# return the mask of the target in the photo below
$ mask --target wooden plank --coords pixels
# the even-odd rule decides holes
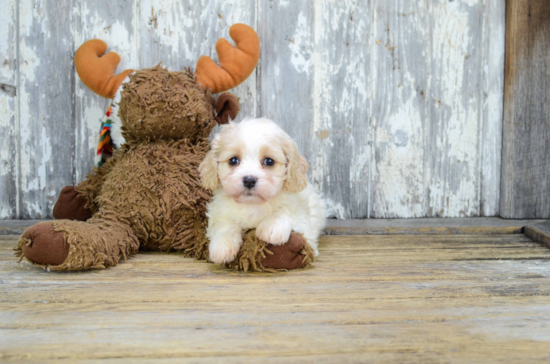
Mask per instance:
[[[373,48],[373,19],[374,1],[341,1],[337,2],[327,0],[314,3],[314,50],[312,58],[313,125],[307,125],[304,119],[289,115],[288,123],[295,124],[308,138],[306,151],[310,165],[311,180],[323,194],[327,203],[329,216],[344,218],[359,218],[368,216],[371,151],[371,121],[369,115],[374,91],[372,86],[374,77],[371,71]],[[298,108],[303,109],[307,105],[297,104]],[[282,95],[288,95],[283,87]],[[284,98],[278,101],[285,105]]]
[[[328,219],[324,233],[330,235],[376,235],[409,234],[415,235],[422,234],[449,235],[456,234],[516,234],[523,233],[524,226],[547,222],[548,220],[541,219],[535,220],[515,220],[496,218],[424,218],[422,219],[356,219],[346,220]],[[39,222],[48,220],[0,220],[0,235],[19,234],[23,233],[25,229]]]
[[[152,67],[161,61],[172,70],[182,70],[187,67],[194,68],[199,57],[206,54],[216,61],[218,58],[215,49],[216,41],[222,37],[233,43],[228,33],[230,26],[236,23],[244,23],[256,29],[256,0],[233,1],[225,1],[219,0],[207,2],[168,0],[159,1],[146,0],[138,2],[139,12],[139,56],[141,67]],[[255,116],[257,108],[256,85],[256,70],[245,82],[231,91],[240,98],[241,110],[238,120],[246,116]],[[262,47],[269,47],[262,38]]]
[[[502,141],[502,124],[504,108],[503,94],[504,90],[505,36],[505,22],[506,7],[503,0],[487,0],[482,2],[484,8],[482,14],[482,43],[475,45],[481,47],[481,65],[483,69],[481,101],[481,114],[480,167],[481,171],[480,182],[480,216],[499,216],[500,200]]]
[[[499,196],[494,191],[498,185],[499,147],[498,140],[484,144],[483,135],[498,133],[502,109],[498,104],[499,84],[498,75],[501,71],[503,33],[498,30],[503,21],[503,2],[486,2],[457,1],[445,2],[419,1],[386,1],[377,5],[374,44],[375,56],[373,70],[376,94],[372,109],[373,127],[373,173],[371,185],[371,217],[458,217],[479,216],[483,214],[495,215]]]
[[[73,8],[74,14],[74,46],[73,53],[84,42],[94,38],[98,38],[106,42],[108,46],[108,51],[115,51],[122,57],[117,72],[130,68],[139,70],[138,44],[139,38],[136,21],[137,4],[135,0],[92,0],[94,1],[75,2]],[[72,63],[68,68],[74,71],[75,115],[75,160],[74,183],[82,181],[95,165],[94,157],[99,138],[99,130],[110,101],[99,96],[88,89],[79,79]]]
[[[533,241],[538,243],[543,246],[550,248],[550,222],[547,221],[540,223],[526,226],[524,231],[525,235],[532,239]]]
[[[0,238],[5,235],[19,235],[23,233],[27,228],[39,222],[47,221],[49,220],[0,220]]]
[[[430,153],[427,132],[426,127],[430,125],[430,105],[433,101],[428,88],[430,68],[420,66],[427,63],[425,59],[419,63],[418,58],[430,57],[431,52],[426,49],[433,30],[429,28],[431,11],[427,9],[427,1],[413,2],[388,1],[378,5],[374,15],[378,20],[375,24],[372,47],[375,53],[372,72],[377,96],[372,105],[373,146],[370,217],[407,217],[434,216],[426,210],[429,205],[426,194],[427,181],[425,177],[428,173],[426,164],[429,159],[425,157],[425,153]],[[441,8],[449,5],[439,2]]]
[[[315,137],[316,128],[315,97],[313,96],[314,88],[315,56],[315,16],[314,1],[258,0],[258,32],[263,45],[260,61],[260,82],[258,86],[260,101],[258,115],[269,118],[281,125],[284,129],[298,144],[300,150],[308,160],[310,167],[310,180],[316,187],[320,187],[327,175],[315,176],[315,171],[325,166],[317,166],[317,156],[312,154],[312,141]]]
[[[177,254],[163,254],[139,253],[113,269],[96,271],[92,274],[68,274],[52,281],[51,275],[26,263],[16,264],[13,252],[16,237],[6,240],[0,239],[0,274],[5,277],[4,284],[19,284],[22,290],[29,278],[37,284],[55,289],[61,283],[75,287],[86,287],[100,279],[105,285],[131,281],[133,285],[149,284],[160,281],[168,285],[182,285],[183,290],[201,289],[195,285],[205,279],[214,286],[226,284],[229,275],[235,278],[240,285],[255,284],[262,281],[284,285],[299,285],[305,281],[335,287],[346,284],[368,284],[372,282],[380,282],[416,284],[435,283],[455,284],[459,281],[474,281],[483,276],[484,283],[500,280],[501,270],[505,269],[509,277],[515,279],[514,283],[530,284],[547,275],[547,265],[532,264],[526,273],[524,266],[518,264],[518,259],[526,260],[535,258],[548,259],[549,251],[521,235],[509,235],[492,238],[465,235],[458,237],[447,237],[419,236],[397,239],[387,236],[366,237],[360,238],[355,236],[325,237],[321,239],[321,256],[313,269],[268,277],[264,274],[246,274],[222,269],[216,266],[183,258]],[[342,269],[342,259],[346,254],[358,256],[345,262],[346,269]],[[33,294],[30,289],[19,297],[18,301]],[[425,261],[426,254],[432,258],[438,257],[436,262]],[[525,256],[526,248],[529,255]]]
[[[17,107],[17,40],[17,6],[15,0],[7,0],[0,3],[0,187],[0,218],[12,219],[17,217],[17,159],[18,124]]]
[[[247,274],[224,270],[174,254],[140,254],[115,268],[76,273],[49,273],[26,264],[16,264],[12,257],[0,255],[0,362],[86,361],[103,359],[108,361],[201,362],[312,362],[406,361],[411,362],[543,362],[549,359],[550,330],[545,323],[550,312],[550,262],[544,259],[525,261],[510,260],[494,261],[472,260],[453,261],[441,253],[446,248],[459,247],[463,254],[474,259],[492,251],[495,257],[506,258],[508,249],[526,256],[550,257],[550,251],[517,234],[493,236],[466,235],[452,236],[323,236],[320,246],[321,254],[314,268],[279,274]],[[16,237],[1,237],[0,253],[15,242]],[[348,265],[330,252],[347,254]]]
[[[355,350],[351,349],[346,354],[340,353],[331,353],[327,351],[320,353],[287,354],[271,353],[271,357],[250,357],[239,355],[225,356],[220,358],[219,356],[187,357],[176,356],[167,358],[155,358],[155,363],[167,364],[172,363],[214,363],[223,359],[223,363],[256,363],[260,361],[267,364],[292,362],[298,364],[315,362],[323,364],[330,363],[363,363],[367,362],[382,363],[438,363],[434,356],[444,357],[449,352],[445,348],[437,350],[436,349],[418,352],[408,347],[396,351],[392,350],[365,348]],[[519,350],[507,350],[494,354],[490,358],[484,359],[484,363],[503,363],[508,362],[537,363],[548,359],[542,354],[527,358]],[[493,347],[483,350],[476,346],[470,355],[464,351],[452,356],[452,362],[468,364],[472,362],[471,356],[481,357],[484,350],[487,354]],[[131,357],[132,358],[112,358],[101,360],[108,363],[150,363],[151,359]],[[94,363],[94,360],[70,360],[57,358],[55,363]],[[456,352],[455,348],[451,349]]]
[[[453,234],[517,234],[523,232],[523,228],[527,225],[546,221],[544,220],[510,220],[498,218],[425,218],[421,219],[373,219],[339,220],[331,219],[327,220],[327,226],[324,232],[329,235],[355,235],[372,234],[376,235],[393,234],[434,234],[438,235]]]
[[[17,41],[1,43],[13,52],[17,44],[21,55],[19,101],[1,91],[2,108],[0,174],[3,188],[0,194],[0,218],[35,218],[48,217],[61,187],[81,181],[92,166],[98,128],[107,102],[90,91],[77,78],[71,58],[77,46],[94,36],[103,39],[123,58],[119,69],[149,67],[160,61],[177,70],[194,65],[201,53],[215,56],[214,45],[233,22],[244,22],[257,27],[262,43],[261,61],[256,73],[234,91],[243,103],[240,118],[249,115],[273,117],[295,138],[311,164],[310,179],[327,197],[331,217],[495,216],[499,200],[500,138],[504,2],[497,0],[484,1],[422,2],[341,1],[291,2],[284,0],[239,0],[202,2],[167,0],[155,2],[149,0],[37,1],[26,0],[20,3],[20,36]],[[2,36],[9,38],[16,30],[13,0],[4,1]],[[10,63],[2,64],[2,84],[16,84]]]
[[[239,303],[217,302],[189,303],[182,308],[181,304],[176,302],[167,302],[161,307],[153,307],[149,303],[136,302],[125,305],[108,303],[69,303],[43,302],[43,309],[35,312],[33,318],[36,324],[42,327],[57,325],[64,328],[76,327],[79,322],[69,321],[64,322],[62,313],[79,315],[88,313],[89,317],[82,317],[83,323],[89,324],[96,320],[97,316],[108,310],[122,314],[120,323],[132,324],[131,314],[134,310],[150,314],[143,316],[145,321],[149,326],[155,319],[155,315],[161,320],[165,322],[166,318],[178,311],[195,311],[198,316],[202,316],[205,324],[212,323],[212,317],[207,317],[208,313],[214,311],[227,316],[233,313],[246,312],[246,307]],[[416,319],[434,321],[441,318],[441,311],[450,311],[449,298],[443,297],[432,297],[429,307],[423,307],[423,299],[410,299],[406,300],[392,299],[385,300],[386,306],[381,309],[375,300],[367,300],[360,302],[347,302],[350,312],[341,311],[342,305],[336,301],[329,303],[313,302],[309,303],[297,302],[288,305],[268,304],[261,311],[270,316],[288,314],[299,311],[299,315],[285,317],[285,321],[296,323],[301,318],[307,318],[309,322],[330,322],[330,318],[326,314],[346,316],[353,311],[358,311],[361,315],[378,311],[379,315],[370,318],[381,323],[390,321],[392,318],[412,316]],[[12,315],[10,322],[4,321],[4,328],[30,328],[28,322],[15,320],[14,316],[22,316],[36,307],[36,303],[1,303],[2,316]],[[449,321],[462,317],[470,317],[475,313],[472,307],[491,308],[491,300],[482,301],[471,298],[455,298],[456,305],[467,308],[462,313],[458,312],[447,316]],[[522,297],[510,297],[506,299],[508,307],[518,309],[527,303],[534,306],[540,306],[547,302],[548,297],[540,296],[533,296],[527,299]],[[254,317],[259,315],[260,311],[254,310],[249,317],[245,317],[243,322],[256,326],[260,323]],[[181,325],[192,326],[197,324],[197,319],[186,322],[179,317],[175,317]],[[323,318],[310,317],[315,313],[325,314]],[[114,326],[117,322],[105,323],[106,326]],[[416,309],[420,311],[412,313],[407,311]]]
[[[517,284],[520,279],[525,285],[541,283],[536,279],[544,278],[549,265],[528,267],[529,274],[525,274],[525,268],[517,265],[517,259],[550,259],[550,252],[522,235],[480,236],[452,236],[322,236],[320,248],[321,254],[315,269],[267,278],[274,290],[279,285],[299,285],[293,289],[300,290],[299,283],[305,280],[325,285],[321,296],[326,290],[336,289],[339,285],[374,282],[394,282],[399,287],[400,282],[440,281],[429,287],[445,286],[455,281],[472,281],[482,276],[484,280],[477,286],[509,284],[508,280],[501,283],[497,278],[502,269],[515,280],[510,284]],[[115,269],[99,270],[94,274],[75,274],[61,275],[62,281],[56,279],[51,281],[52,276],[27,264],[17,265],[11,254],[5,256],[6,264],[0,265],[2,276],[9,277],[4,282],[18,284],[21,295],[33,294],[30,286],[25,283],[28,277],[32,277],[33,282],[40,282],[43,294],[49,290],[56,290],[61,282],[77,290],[86,290],[87,285],[98,280],[110,284],[94,290],[98,300],[107,298],[100,296],[118,288],[111,284],[124,285],[131,281],[134,286],[143,284],[149,286],[156,283],[166,285],[183,284],[173,298],[193,301],[196,294],[187,291],[202,291],[201,280],[205,279],[216,285],[227,282],[228,276],[233,276],[241,286],[240,293],[256,288],[246,286],[266,279],[266,274],[245,274],[221,269],[214,265],[183,258],[177,254],[156,254],[140,253]],[[233,297],[230,290],[220,289],[218,300],[239,300],[243,297]],[[5,251],[10,253],[16,237],[0,242],[1,252]],[[498,260],[495,264],[484,261],[487,259]],[[341,272],[332,271],[331,267],[340,268]],[[486,291],[490,295],[496,292]],[[327,269],[332,272],[328,276]]]
[[[16,265],[1,264],[1,272],[8,277],[2,280],[5,284],[20,284],[27,281],[31,276],[34,283],[49,286],[50,290],[61,283],[76,286],[95,284],[100,277],[102,284],[114,284],[129,280],[133,282],[134,287],[143,284],[149,285],[160,280],[173,286],[193,284],[202,279],[208,279],[209,284],[216,286],[226,284],[228,277],[238,280],[239,284],[256,284],[260,282],[270,282],[274,279],[283,286],[301,284],[305,280],[322,285],[330,284],[334,285],[343,284],[369,285],[373,282],[384,283],[388,282],[394,287],[399,287],[396,283],[422,286],[443,280],[447,281],[447,287],[458,282],[477,280],[482,275],[484,280],[499,280],[503,277],[498,272],[506,267],[509,277],[521,280],[522,284],[531,284],[547,275],[547,265],[540,265],[541,261],[525,260],[522,265],[533,263],[529,273],[518,267],[518,260],[445,261],[436,263],[415,262],[396,264],[388,260],[374,264],[370,263],[368,269],[355,263],[352,276],[349,270],[344,271],[336,264],[332,265],[324,264],[321,269],[315,269],[303,274],[294,273],[288,274],[281,274],[271,278],[249,274],[244,274],[218,269],[205,269],[205,265],[189,265],[187,260],[173,255],[165,259],[146,253],[140,254],[118,266],[114,272],[95,272],[94,276],[72,274],[58,278],[63,280],[52,282],[51,274],[26,264]],[[6,304],[18,305],[33,297],[31,288],[16,297],[12,296],[2,302]],[[237,299],[221,299],[208,304],[212,306],[238,305]],[[186,307],[194,307],[205,303],[193,296],[188,299],[184,298]],[[331,305],[338,310],[338,299],[324,298],[323,303],[319,302],[319,306]],[[51,303],[80,305],[81,301],[59,301],[54,297]],[[111,305],[111,301],[102,302],[98,299],[88,303],[92,305]],[[494,298],[505,294],[505,290],[492,288]],[[2,259],[13,261],[13,254],[2,254]],[[129,297],[129,300],[136,298],[136,303],[141,302],[139,297]],[[394,297],[389,300],[398,300],[402,297]],[[414,298],[420,300],[425,298],[421,296]],[[360,306],[361,302],[357,300],[356,305]],[[46,298],[42,292],[39,297]]]
[[[20,228],[24,229],[33,225],[40,222],[47,221],[49,220],[0,220],[0,229],[3,228]]]
[[[73,183],[74,150],[75,146],[73,96],[74,74],[70,71],[73,67],[73,54],[74,44],[72,28],[72,1],[68,0],[23,0],[19,2],[19,46],[18,63],[20,76],[19,85],[20,122],[19,133],[20,142],[19,211],[18,218],[28,219],[49,217],[62,186]]]
[[[418,356],[421,362],[436,363],[446,358],[452,362],[467,363],[482,359],[489,363],[542,362],[548,359],[546,340],[536,340],[535,335],[527,333],[527,329],[518,330],[518,339],[510,335],[504,337],[496,330],[522,324],[522,319],[543,320],[543,315],[530,315],[517,319],[508,319],[495,325],[495,329],[479,332],[479,324],[465,320],[465,325],[471,326],[476,333],[469,332],[459,324],[427,323],[420,327],[416,323],[363,325],[359,324],[335,325],[296,325],[272,324],[267,327],[252,328],[219,326],[211,328],[198,325],[192,328],[175,327],[162,330],[154,328],[140,330],[137,325],[122,329],[94,331],[102,327],[97,325],[78,337],[69,331],[64,331],[48,336],[41,330],[33,336],[32,331],[14,332],[8,343],[13,344],[15,348],[6,351],[2,358],[5,363],[23,360],[54,360],[62,358],[99,360],[115,358],[148,359],[156,362],[156,358],[186,358],[193,361],[197,358],[209,358],[209,362],[222,362],[237,355],[264,361],[266,357],[286,358],[282,362],[293,361],[294,357],[318,355],[325,356],[328,363],[333,355],[360,354],[368,362],[385,358],[402,358],[407,363]],[[56,340],[63,343],[82,342],[80,348],[73,345],[56,345]],[[133,338],[123,343],[117,343],[118,335]],[[32,347],[24,341],[30,337],[34,339]],[[426,342],[417,342],[420,335]],[[490,339],[489,335],[495,335],[495,339]]]
[[[545,0],[527,0],[525,1],[507,1],[506,32],[506,57],[503,135],[503,154],[500,213],[502,217],[514,218],[550,218],[550,197],[548,193],[550,182],[550,65],[550,3]]]

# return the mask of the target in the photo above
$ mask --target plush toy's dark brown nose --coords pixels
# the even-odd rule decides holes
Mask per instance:
[[[251,189],[254,188],[255,184],[256,184],[257,180],[255,177],[249,176],[245,176],[243,179],[243,184],[247,189]]]

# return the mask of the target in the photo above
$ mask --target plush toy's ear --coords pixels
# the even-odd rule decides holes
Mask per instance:
[[[109,98],[113,98],[120,85],[129,73],[134,71],[130,69],[123,72],[115,76],[116,68],[120,61],[120,57],[116,52],[111,52],[104,54],[107,48],[106,43],[98,39],[93,39],[82,44],[76,52],[74,57],[75,67],[80,78],[85,85],[91,90],[102,97]]]
[[[217,111],[216,119],[219,124],[225,124],[229,122],[229,119],[234,120],[238,114],[240,109],[239,103],[239,99],[231,93],[225,93],[218,97],[216,104],[216,113]]]

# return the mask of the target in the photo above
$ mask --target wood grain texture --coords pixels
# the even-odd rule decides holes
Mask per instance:
[[[17,68],[17,9],[15,0],[8,0],[0,2],[0,218],[9,219],[17,218],[18,195],[17,180],[17,174],[18,168],[17,163],[18,121]]]
[[[180,1],[168,0],[158,1],[144,0],[139,2],[139,58],[141,67],[151,67],[162,61],[165,66],[172,70],[183,70],[187,67],[194,68],[199,57],[203,55],[209,55],[213,60],[218,61],[215,45],[219,38],[224,38],[233,43],[229,35],[229,27],[236,23],[244,23],[256,28],[256,11],[255,0],[207,1]],[[243,83],[230,91],[240,98],[241,104],[241,111],[237,121],[246,116],[256,116],[256,70],[252,75]]]
[[[0,236],[0,361],[5,362],[82,361],[103,359],[114,362],[258,362],[382,362],[531,363],[548,361],[550,332],[546,324],[550,305],[550,252],[521,234],[513,235],[407,236],[324,236],[320,242],[320,257],[313,268],[280,274],[246,274],[222,269],[213,265],[184,258],[177,254],[142,253],[111,269],[74,273],[49,273],[25,263],[15,264],[11,249],[17,237]]]
[[[315,16],[314,1],[258,0],[258,31],[262,45],[260,60],[259,108],[258,115],[275,120],[297,142],[299,149],[308,159],[311,171],[315,170],[318,156],[311,153],[313,139],[315,138],[314,101],[313,89],[314,85]],[[318,188],[326,176],[316,179],[315,175],[310,175],[312,181]]]
[[[526,226],[523,233],[534,241],[545,247],[550,248],[550,221],[546,221],[544,222],[536,223]]]
[[[503,219],[494,218],[434,218],[412,219],[350,219],[346,220],[328,219],[323,234],[332,235],[435,235],[470,234],[520,234],[525,232],[526,227],[547,224],[549,220],[540,219],[522,220]],[[21,234],[29,227],[44,220],[0,220],[0,235]]]
[[[130,68],[139,69],[140,65],[138,57],[138,24],[136,19],[137,7],[135,0],[96,0],[92,1],[77,2],[74,5],[74,25],[75,48],[72,50],[73,54],[81,44],[90,39],[97,38],[107,42],[108,50],[117,52],[121,56],[121,61],[117,69],[117,73]],[[75,150],[75,166],[74,177],[75,183],[81,182],[95,165],[94,159],[99,137],[99,130],[110,101],[97,95],[87,88],[80,80],[73,66],[71,69],[74,75],[75,103],[75,133],[76,137]]]
[[[72,18],[72,0],[49,0],[43,1],[23,0],[19,2],[19,52],[18,56],[19,78],[19,162],[20,166],[18,191],[20,196],[18,217],[23,219],[49,217],[62,186],[73,183],[74,149],[75,143],[74,139],[73,90],[74,79],[73,70],[73,52],[74,48]]]
[[[550,196],[549,192],[550,180],[550,36],[550,2],[543,0],[527,0],[525,1],[507,1],[506,40],[505,103],[503,131],[503,157],[500,212],[503,217],[550,218]]]
[[[261,15],[266,17],[268,33],[261,33],[273,50],[262,52],[261,113],[280,122],[299,143],[310,163],[310,179],[326,196],[330,215],[338,218],[452,216],[495,216],[498,212],[499,200],[503,69],[504,65],[504,3],[496,0],[488,2],[467,1],[439,2],[366,1],[362,2],[304,2],[262,1]]]
[[[177,1],[114,1],[101,0],[79,4],[77,12],[80,17],[80,29],[76,35],[77,43],[81,44],[87,39],[98,38],[103,40],[122,57],[117,72],[130,68],[136,69],[152,67],[161,62],[171,70],[178,71],[189,67],[194,68],[196,62],[201,55],[209,55],[216,60],[215,43],[221,36],[229,39],[228,32],[229,26],[237,22],[255,25],[255,9],[253,1],[242,2],[238,1],[181,2]],[[76,181],[81,181],[94,164],[93,154],[97,144],[97,131],[109,102],[89,91],[77,78],[77,100],[76,104],[77,124],[77,168],[75,177]],[[254,73],[250,78],[231,92],[241,98],[241,112],[239,119],[246,115],[255,115],[256,107],[256,78]]]
[[[421,219],[394,219],[388,220],[384,219],[328,220],[325,232],[328,235],[401,235],[405,234],[412,235],[445,235],[468,234],[481,234],[485,235],[498,234],[518,234],[523,233],[526,226],[548,222],[548,220],[513,220],[497,218],[425,218]]]
[[[7,22],[20,33],[16,63],[21,65],[21,91],[13,103],[22,107],[19,115],[8,102],[0,104],[3,118],[13,114],[13,121],[2,121],[0,135],[10,134],[8,123],[21,125],[20,138],[2,137],[2,144],[18,157],[0,156],[5,165],[0,174],[13,189],[0,196],[0,218],[49,218],[53,201],[63,185],[79,182],[92,167],[99,125],[107,104],[78,81],[71,58],[76,48],[89,38],[101,38],[123,59],[118,69],[150,67],[161,61],[174,71],[193,66],[200,55],[206,54],[218,59],[213,48],[218,37],[228,38],[228,27],[235,22],[249,23],[258,31],[262,47],[261,61],[254,74],[233,92],[242,99],[240,116],[267,116],[279,122],[297,142],[310,163],[310,180],[327,198],[330,216],[341,218],[446,217],[493,216],[499,213],[505,3],[501,0],[409,1],[339,1],[325,0],[303,1],[274,0],[188,1],[112,0],[37,2],[26,0],[11,6],[21,13],[21,22]],[[10,25],[2,27],[3,37],[9,37]],[[6,77],[18,78],[4,66]],[[11,19],[8,11],[1,15]]]
[[[502,94],[503,49],[503,29],[504,13],[502,2],[460,1],[387,1],[377,7],[375,14],[375,66],[374,70],[376,95],[373,106],[373,165],[371,217],[433,217],[497,215],[499,178],[501,108],[497,103]],[[483,144],[488,134],[493,140],[487,145]]]
[[[337,2],[326,0],[315,2],[315,40],[313,80],[314,116],[310,140],[309,159],[312,166],[311,171],[312,180],[324,194],[329,206],[329,215],[344,218],[369,216],[369,191],[371,151],[371,101],[373,97],[371,66],[374,62],[372,45],[374,41],[372,32],[373,24],[372,14],[374,7],[374,1],[341,1]]]
[[[475,46],[481,46],[480,56],[482,57],[481,66],[483,70],[480,100],[481,114],[481,136],[479,152],[481,156],[480,166],[481,170],[480,183],[480,216],[499,216],[500,196],[502,144],[502,134],[504,78],[504,64],[505,58],[504,54],[505,44],[505,17],[506,9],[504,0],[488,0],[483,2],[484,9],[482,13],[482,43]]]

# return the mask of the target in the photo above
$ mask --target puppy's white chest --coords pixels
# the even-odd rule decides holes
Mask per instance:
[[[256,228],[258,225],[260,223],[273,213],[272,209],[264,205],[243,205],[239,204],[239,207],[242,208],[241,212],[242,214],[241,219],[241,223],[244,223],[244,228],[249,229]]]

